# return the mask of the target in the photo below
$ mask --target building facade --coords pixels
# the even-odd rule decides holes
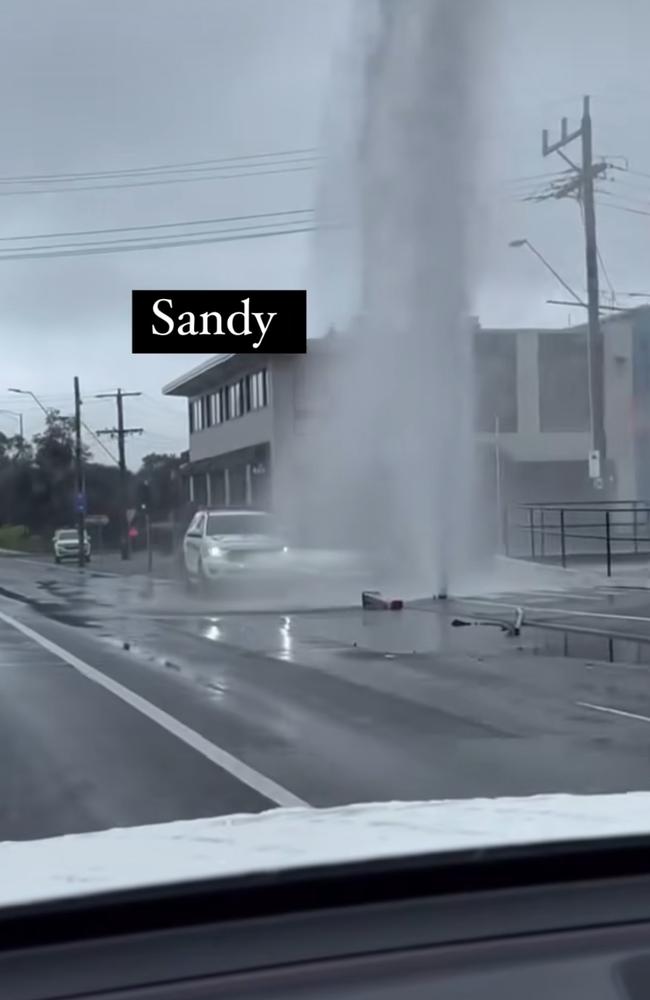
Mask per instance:
[[[493,330],[476,328],[475,351],[477,381],[476,414],[476,435],[486,454],[498,446],[503,463],[504,491],[511,500],[541,501],[602,499],[650,500],[650,453],[648,436],[650,409],[650,307],[616,313],[603,319],[605,428],[608,461],[601,492],[589,480],[588,457],[591,446],[591,416],[588,370],[588,334],[585,326],[562,329],[524,330]]]
[[[186,397],[188,401],[189,460],[184,468],[187,499],[194,505],[250,507],[277,510],[282,504],[290,469],[293,476],[300,474],[296,467],[297,456],[304,453],[309,434],[316,426],[325,406],[323,368],[328,365],[330,337],[311,342],[308,355],[223,355],[213,358],[165,386],[163,394]]]
[[[475,425],[480,487],[487,505],[499,492],[503,502],[605,499],[650,500],[650,306],[614,314],[602,321],[604,344],[605,423],[608,463],[602,492],[596,491],[588,473],[588,457],[591,447],[587,328],[498,330],[476,327],[473,333],[475,368]],[[163,393],[188,398],[189,460],[185,468],[188,498],[194,505],[245,506],[290,511],[289,495],[308,468],[309,444],[329,407],[336,405],[334,388],[337,335],[310,341],[308,355],[231,355],[215,357],[165,386]],[[496,468],[501,478],[497,489]]]

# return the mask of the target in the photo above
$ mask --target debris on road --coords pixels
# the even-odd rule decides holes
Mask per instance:
[[[380,591],[362,591],[362,608],[369,610],[403,610],[403,601],[398,599],[386,600],[382,595]]]

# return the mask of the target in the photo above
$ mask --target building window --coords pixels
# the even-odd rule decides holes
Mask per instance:
[[[202,406],[204,427],[209,427],[212,425],[211,406],[211,397],[207,395],[202,398]]]
[[[477,431],[494,433],[498,420],[500,432],[516,432],[518,415],[517,404],[517,342],[516,335],[511,333],[495,333],[479,332],[474,339],[474,355],[476,390],[476,403],[475,418]]]
[[[229,412],[228,414],[230,420],[240,416],[240,405],[239,407],[240,400],[237,383],[229,385],[228,389],[229,403]]]
[[[241,416],[251,411],[265,407],[268,403],[268,387],[266,369],[253,374],[247,375],[233,383],[190,403],[190,432],[217,425]]]
[[[190,407],[190,425],[192,432],[201,431],[205,425],[204,417],[205,413],[203,403],[203,398],[192,400]]]
[[[249,376],[249,388],[250,408],[253,410],[261,408],[267,405],[267,385],[266,370],[263,370]]]
[[[222,396],[221,391],[214,392],[211,397],[213,419],[213,423],[216,425],[222,423]]]
[[[587,337],[585,333],[546,333],[538,335],[539,403],[540,427],[542,432],[574,432],[589,431],[590,425]]]

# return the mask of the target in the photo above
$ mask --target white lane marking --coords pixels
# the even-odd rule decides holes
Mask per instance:
[[[642,616],[623,615],[615,612],[610,613],[600,612],[591,612],[565,608],[554,608],[537,605],[518,604],[469,598],[458,598],[461,602],[472,604],[513,609],[521,607],[529,611],[539,611],[573,617],[582,617],[612,620],[613,619],[624,621],[643,622],[650,623],[650,617]]]
[[[85,677],[99,685],[243,783],[278,805],[287,807],[308,806],[306,802],[271,779],[257,771],[142,697],[11,616],[0,611],[0,620],[18,631],[72,667]]]
[[[585,702],[576,702],[577,706],[588,708],[593,710],[629,718],[650,723],[650,717],[638,714]]]
[[[564,597],[566,600],[579,601],[592,601],[599,602],[602,598],[597,596],[582,594],[574,594],[565,594]],[[552,601],[557,600],[558,595],[558,591],[537,591],[533,596],[540,601]]]

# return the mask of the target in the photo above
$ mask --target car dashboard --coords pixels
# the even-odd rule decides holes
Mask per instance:
[[[574,998],[639,1000],[650,996],[650,843],[643,839],[455,853],[232,878],[85,897],[4,911],[0,916],[0,994],[4,1000],[52,1000],[66,997],[135,1000],[195,1000],[234,996],[263,1000],[365,1000],[369,998],[468,1000],[479,997]]]

